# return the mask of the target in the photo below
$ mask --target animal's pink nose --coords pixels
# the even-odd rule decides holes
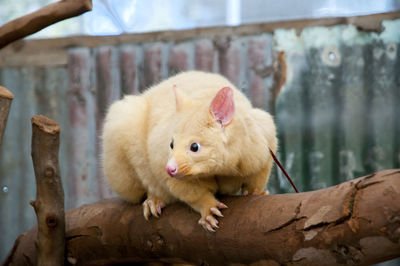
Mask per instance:
[[[168,174],[172,177],[176,177],[176,176],[178,172],[178,167],[177,163],[173,157],[168,161],[168,162],[166,166],[166,170]]]
[[[177,168],[174,167],[174,168],[167,166],[166,169],[167,173],[172,177],[174,177],[177,173]]]

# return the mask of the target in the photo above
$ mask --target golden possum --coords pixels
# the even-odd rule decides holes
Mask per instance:
[[[177,200],[182,200],[202,215],[199,222],[207,231],[214,231],[219,226],[216,216],[223,217],[220,209],[228,207],[216,199],[214,194],[235,194],[241,191],[243,195],[252,194],[265,194],[264,190],[270,174],[272,160],[268,148],[275,152],[277,148],[276,129],[271,115],[262,110],[253,108],[247,98],[225,78],[217,74],[192,71],[178,74],[158,84],[138,96],[129,95],[111,105],[105,120],[103,135],[103,155],[105,172],[109,185],[125,200],[136,203],[147,197],[143,204],[144,215],[147,220],[151,216],[158,217],[165,205]]]

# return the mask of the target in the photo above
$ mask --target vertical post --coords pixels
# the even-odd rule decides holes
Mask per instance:
[[[69,177],[69,191],[70,199],[67,203],[68,208],[74,208],[83,204],[96,201],[100,199],[100,192],[99,181],[96,174],[97,170],[96,151],[96,114],[97,110],[96,99],[96,91],[93,78],[94,76],[94,64],[92,55],[89,48],[73,48],[68,53],[68,73],[69,85],[68,96],[70,127],[70,132],[69,137],[70,145],[69,150],[70,154]]]
[[[38,226],[37,251],[38,265],[64,265],[65,241],[65,224],[64,201],[64,194],[60,175],[58,158],[60,126],[52,120],[46,117],[38,115],[32,117],[32,152],[31,152],[36,180],[37,190],[36,199],[30,203],[34,208],[37,216]]]
[[[11,105],[12,99],[13,101],[14,96],[11,92],[4,87],[0,86],[0,147],[2,143],[2,140],[6,125],[9,112]]]

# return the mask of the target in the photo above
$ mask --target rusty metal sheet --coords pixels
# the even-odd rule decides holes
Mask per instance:
[[[295,170],[306,189],[315,189],[334,184],[382,169],[397,167],[399,163],[399,128],[398,124],[399,82],[398,76],[399,66],[398,48],[400,40],[398,29],[399,21],[384,21],[385,30],[381,33],[359,31],[355,26],[336,26],[328,28],[317,27],[305,29],[299,36],[293,30],[279,30],[274,34],[278,51],[285,52],[289,72],[287,81],[278,97],[276,109],[281,141],[281,150],[284,161],[292,154],[301,149],[302,158],[302,169]],[[292,138],[290,130],[297,122],[302,125],[298,131],[302,137]],[[290,100],[290,95],[294,94],[297,90],[297,99]],[[303,139],[303,146],[299,148],[299,139]],[[291,160],[288,166],[290,172],[292,165]]]
[[[29,80],[32,76],[28,77],[30,71],[26,68],[20,69],[3,69],[1,73],[2,84],[10,90],[15,96],[10,112],[1,150],[0,185],[1,189],[0,194],[0,233],[2,236],[0,239],[0,245],[7,243],[7,247],[10,247],[9,243],[12,243],[21,231],[29,229],[34,223],[33,208],[29,209],[29,200],[34,198],[35,189],[33,169],[30,157],[30,116],[33,112],[34,106],[30,100],[34,97],[32,88],[32,84]],[[0,256],[4,257],[6,250],[0,248]]]
[[[96,179],[92,182],[98,182],[99,192],[98,199],[115,195],[107,185],[103,171],[101,160],[100,158],[101,144],[100,132],[102,131],[103,123],[103,119],[110,104],[115,101],[121,98],[121,84],[120,79],[122,70],[120,70],[118,60],[118,52],[116,48],[110,46],[108,47],[100,47],[95,50],[95,66],[96,85],[95,83],[96,91],[96,131],[91,137],[95,139],[96,143],[96,157],[94,163],[96,167]]]
[[[65,102],[66,94],[67,74],[65,68],[59,67],[24,67],[20,68],[6,68],[1,70],[0,82],[9,88],[14,94],[16,98],[13,102],[1,151],[0,170],[0,236],[0,258],[3,258],[17,236],[31,227],[36,223],[36,217],[29,201],[35,198],[36,189],[33,168],[30,154],[31,144],[31,128],[30,117],[35,114],[42,114],[50,117],[59,122],[64,130],[61,134],[60,161],[67,163],[61,165],[61,177],[67,176],[68,169],[67,165],[68,159],[66,148],[68,144],[66,136],[68,127],[66,123],[68,121]],[[65,197],[68,198],[68,192]]]
[[[68,177],[69,193],[70,197],[67,203],[67,208],[73,208],[88,202],[94,202],[100,198],[100,189],[97,177],[97,163],[96,142],[97,138],[96,115],[97,110],[96,103],[96,89],[93,85],[93,79],[94,63],[89,48],[74,48],[69,53],[68,75],[69,79],[68,101],[69,103],[69,125],[70,129],[69,140],[69,147],[70,157],[74,159],[70,161],[70,176]]]

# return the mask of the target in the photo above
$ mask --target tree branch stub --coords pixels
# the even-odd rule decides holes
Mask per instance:
[[[35,200],[30,202],[34,208],[37,216],[38,223],[37,246],[37,259],[38,265],[63,265],[65,256],[65,224],[64,201],[64,194],[61,180],[59,172],[58,153],[59,149],[59,138],[60,128],[58,124],[45,116],[34,116],[32,119],[32,157],[36,180],[37,191]]]
[[[0,147],[1,147],[3,135],[4,133],[8,117],[11,106],[11,103],[14,97],[14,96],[7,88],[0,86]]]

